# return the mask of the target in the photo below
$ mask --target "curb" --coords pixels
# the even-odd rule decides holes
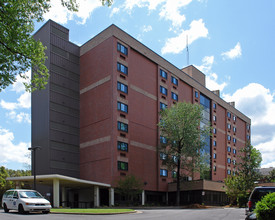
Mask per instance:
[[[77,213],[61,212],[50,212],[50,214],[63,214],[78,215],[110,215],[125,214],[130,214],[139,213],[143,213],[139,211],[134,210],[136,211],[123,212],[109,213]]]

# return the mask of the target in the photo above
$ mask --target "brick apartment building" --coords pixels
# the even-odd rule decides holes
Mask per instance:
[[[204,123],[210,122],[213,129],[213,135],[205,149],[210,153],[210,159],[211,173],[208,181],[204,180],[183,184],[182,201],[187,202],[200,202],[204,195],[204,201],[214,204],[225,200],[221,182],[229,175],[235,175],[235,164],[238,160],[239,151],[250,138],[250,119],[235,108],[233,103],[228,103],[219,97],[219,91],[210,91],[205,86],[205,75],[191,65],[181,70],[114,25],[112,25],[81,46],[77,46],[69,41],[69,30],[50,20],[33,36],[47,46],[46,54],[48,58],[46,64],[50,72],[50,80],[45,90],[34,92],[32,96],[32,146],[42,146],[42,150],[37,152],[37,159],[36,172],[40,175],[58,174],[75,178],[110,185],[108,198],[108,188],[100,187],[93,191],[91,195],[100,194],[100,204],[115,203],[114,189],[117,180],[131,173],[144,182],[143,203],[173,203],[173,194],[175,190],[173,183],[172,173],[163,166],[157,148],[161,140],[157,124],[159,120],[159,111],[178,102],[200,103],[203,107]],[[75,186],[73,195],[63,196],[63,200],[69,200],[86,201]],[[72,191],[72,186],[64,186],[61,192]]]

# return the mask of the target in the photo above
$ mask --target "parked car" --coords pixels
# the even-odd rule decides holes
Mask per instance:
[[[43,197],[40,193],[34,190],[18,189],[10,189],[12,190],[7,190],[4,194],[2,200],[2,208],[3,206],[5,213],[9,212],[9,210],[18,210],[18,212],[22,214],[28,212],[35,212],[42,211],[42,213],[46,214],[50,212],[51,206],[50,202]]]
[[[256,219],[256,216],[254,212],[253,212],[255,208],[257,202],[261,200],[262,198],[263,197],[269,193],[271,193],[275,192],[275,187],[266,187],[262,186],[264,187],[255,187],[253,191],[251,193],[249,197],[249,199],[247,205],[246,212],[247,218],[245,219]]]

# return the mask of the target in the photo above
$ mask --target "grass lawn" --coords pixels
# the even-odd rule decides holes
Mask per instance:
[[[86,214],[84,213],[91,214],[110,214],[121,213],[130,212],[134,212],[134,210],[132,209],[69,209],[57,208],[59,209],[54,208],[52,210],[51,208],[51,213],[81,213]]]

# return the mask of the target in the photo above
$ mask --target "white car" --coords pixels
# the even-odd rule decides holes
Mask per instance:
[[[50,212],[51,206],[50,202],[43,197],[40,193],[34,190],[18,189],[10,189],[12,190],[7,190],[4,194],[2,200],[2,208],[3,206],[5,213],[9,212],[9,210],[18,210],[18,212],[22,214],[28,212],[33,212],[42,211],[42,213],[46,214]]]

